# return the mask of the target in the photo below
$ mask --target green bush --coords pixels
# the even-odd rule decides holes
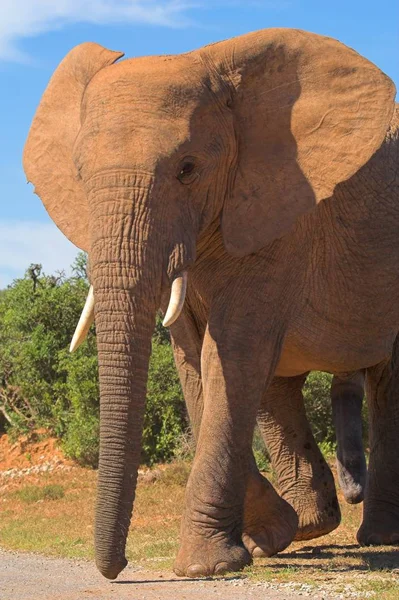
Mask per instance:
[[[256,426],[253,439],[253,451],[255,459],[258,469],[262,472],[268,471],[270,468],[270,459],[258,427]]]
[[[171,459],[175,454],[183,432],[187,427],[186,410],[183,396],[173,357],[173,353],[170,343],[165,340],[161,343],[154,338],[152,346],[152,353],[150,363],[147,390],[147,396],[143,435],[143,462],[150,465],[154,463]]]
[[[76,460],[79,464],[96,467],[98,463],[99,437],[99,388],[97,355],[95,338],[92,334],[73,354],[69,353],[68,349],[64,349],[59,356],[59,370],[66,373],[65,394],[68,400],[68,405],[60,408],[57,421],[60,429],[57,433],[63,437],[63,449],[67,456]]]
[[[73,265],[74,277],[67,278],[62,274],[51,276],[44,275],[40,265],[31,265],[23,279],[19,279],[0,293],[0,412],[9,432],[15,436],[43,426],[60,438],[66,454],[83,465],[97,466],[98,460],[99,434],[99,393],[96,343],[94,326],[90,329],[86,342],[73,354],[69,354],[69,344],[86,298],[89,285],[86,276],[86,257],[82,252]],[[187,426],[185,408],[176,370],[174,366],[169,334],[158,317],[153,339],[153,349],[149,372],[147,404],[143,437],[143,461],[148,464],[168,460],[173,456],[177,445]]]
[[[43,274],[40,265],[31,265],[24,278],[16,280],[5,290],[0,291],[0,414],[2,418],[0,428],[6,425],[10,433],[15,435],[41,427],[47,428],[61,439],[65,453],[83,465],[96,466],[98,461],[99,431],[99,394],[96,343],[94,326],[90,330],[86,342],[73,354],[68,353],[69,344],[86,298],[89,284],[86,275],[86,256],[81,252],[73,265],[74,276],[66,278],[62,273],[52,277]],[[143,461],[149,465],[185,454],[191,454],[185,406],[177,373],[174,364],[169,334],[157,318],[152,344],[152,355],[149,368],[148,389],[143,436]],[[331,375],[313,371],[308,377],[304,389],[305,406],[316,440],[331,449],[335,443],[335,434],[332,419],[330,395]],[[259,468],[265,471],[269,466],[269,460],[259,433],[255,431],[254,452]],[[364,432],[367,437],[367,415],[364,407]]]
[[[99,445],[99,419],[98,410],[93,414],[83,416],[85,411],[80,409],[72,414],[63,441],[62,447],[66,456],[72,458],[82,466],[89,466],[95,468],[98,466]]]
[[[305,384],[303,391],[306,410],[309,421],[315,438],[318,443],[323,446],[323,451],[331,454],[336,445],[336,438],[332,415],[332,409],[330,395],[330,391],[332,375],[322,372],[310,372]],[[367,403],[364,398],[362,414],[363,439],[366,448],[368,444],[368,420]]]
[[[88,285],[85,279],[77,276],[67,279],[62,274],[57,277],[42,274],[40,265],[32,265],[23,279],[17,280],[0,295],[0,407],[9,425],[21,433],[43,425],[61,436],[65,434],[69,417],[70,403],[68,397],[68,371],[61,367],[61,360],[67,349],[88,290]]]
[[[335,443],[335,433],[332,418],[330,391],[332,377],[330,374],[315,371],[310,373],[305,383],[303,390],[304,399],[307,415],[311,425],[314,436],[317,442],[322,442]]]

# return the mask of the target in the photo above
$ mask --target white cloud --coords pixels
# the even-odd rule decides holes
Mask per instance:
[[[3,288],[15,278],[22,276],[31,263],[42,263],[44,272],[51,274],[63,269],[70,275],[70,266],[79,251],[57,228],[54,224],[31,221],[9,221],[1,220],[0,225],[0,289]]]
[[[23,38],[36,36],[45,32],[55,30],[72,23],[113,24],[130,22],[165,26],[170,27],[180,27],[190,25],[191,21],[187,15],[187,10],[201,5],[201,2],[178,0],[0,0],[0,60],[17,61],[29,60],[18,47],[18,41]]]

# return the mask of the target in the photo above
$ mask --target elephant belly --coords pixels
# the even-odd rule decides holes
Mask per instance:
[[[390,355],[395,338],[399,330],[399,275],[387,278],[385,284],[377,287],[369,282],[359,282],[356,290],[347,290],[347,294],[335,294],[326,283],[323,294],[308,295],[288,328],[276,374],[280,376],[294,376],[312,370],[322,370],[337,374],[356,370],[378,364]]]
[[[288,297],[296,299],[290,315],[281,357],[277,370],[277,376],[293,376],[312,370],[323,370],[338,374],[368,367],[379,363],[390,355],[395,338],[399,330],[399,211],[392,213],[389,202],[383,205],[381,197],[375,199],[371,196],[364,199],[357,199],[357,213],[352,202],[353,214],[343,209],[350,203],[346,197],[338,197],[326,202],[306,218],[296,234],[299,238],[296,247],[306,247],[305,258],[306,266],[298,263],[296,274],[303,273],[303,277],[298,285],[298,277],[290,277],[291,290],[302,289],[300,294],[292,292]],[[297,255],[292,251],[291,260]]]
[[[389,332],[377,342],[365,336],[354,344],[349,340],[343,338],[339,347],[329,341],[325,343],[320,339],[311,344],[310,340],[299,339],[294,336],[289,336],[284,344],[280,360],[276,370],[276,375],[282,377],[290,377],[314,370],[330,372],[337,375],[362,369],[380,363],[390,355],[397,332]]]

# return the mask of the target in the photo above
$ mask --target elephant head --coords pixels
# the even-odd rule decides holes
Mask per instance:
[[[81,327],[86,328],[94,305],[100,371],[100,453],[95,542],[97,566],[106,577],[113,578],[126,566],[125,545],[132,511],[139,460],[151,335],[162,295],[174,286],[167,322],[175,320],[184,300],[186,273],[195,261],[197,241],[220,222],[226,250],[238,260],[288,232],[296,219],[332,193],[334,187],[361,167],[382,143],[393,109],[393,83],[372,64],[335,40],[295,30],[280,29],[260,31],[177,56],[146,57],[115,62],[123,55],[89,42],[76,47],[64,59],[52,77],[34,118],[24,152],[24,169],[55,223],[72,242],[89,253],[93,293]]]

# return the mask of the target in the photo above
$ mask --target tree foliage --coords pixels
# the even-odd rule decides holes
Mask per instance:
[[[322,372],[311,372],[308,376],[303,389],[304,402],[308,418],[311,423],[314,436],[317,442],[326,442],[330,444],[335,443],[335,433],[332,420],[332,413],[330,395],[330,390],[332,378],[330,374]]]
[[[24,430],[39,426],[53,428],[60,436],[65,433],[65,415],[67,411],[68,372],[66,368],[62,368],[62,358],[66,353],[76,323],[87,294],[88,285],[86,280],[80,277],[67,278],[61,273],[56,276],[48,276],[42,273],[40,265],[31,265],[23,279],[19,279],[6,289],[0,297],[0,406],[4,416],[10,425],[19,430]],[[89,344],[93,345],[93,331],[89,336]]]
[[[82,464],[96,466],[98,459],[99,433],[99,393],[96,343],[94,326],[90,329],[86,342],[73,354],[69,354],[69,344],[86,298],[89,286],[86,273],[86,256],[81,252],[72,267],[73,276],[68,278],[62,272],[49,276],[43,273],[40,265],[32,264],[21,279],[17,279],[5,290],[0,290],[0,426],[16,434],[43,426],[59,437],[67,454]],[[143,461],[148,464],[171,459],[187,429],[187,418],[181,389],[174,363],[169,334],[158,317],[153,337],[143,438]],[[316,440],[331,446],[336,442],[332,420],[330,394],[331,374],[313,372],[309,376],[304,387],[305,406]],[[265,469],[267,460],[259,434],[255,439],[254,450],[259,464]]]
[[[147,390],[146,412],[144,420],[143,443],[143,458],[146,464],[150,464],[172,458],[182,435],[187,426],[186,410],[179,380],[174,361],[170,342],[166,341],[161,344],[154,335],[152,346],[152,354],[150,363]]]
[[[336,443],[335,429],[333,423],[330,391],[332,379],[332,375],[322,372],[310,372],[308,376],[303,389],[303,394],[307,415],[311,425],[314,436],[317,442],[325,447],[334,447]],[[368,436],[368,419],[367,404],[364,400],[362,415],[363,435],[365,446],[367,446]]]
[[[98,372],[95,331],[92,327],[85,343],[73,354],[69,354],[69,344],[86,298],[89,286],[86,275],[86,256],[81,252],[72,267],[73,276],[68,278],[62,272],[50,277],[44,274],[40,265],[31,265],[23,278],[17,280],[0,294],[0,412],[5,426],[15,434],[43,426],[61,439],[66,453],[81,463],[96,466],[98,459],[99,431],[99,397]],[[153,340],[153,350],[149,373],[147,405],[143,438],[143,458],[148,464],[169,459],[173,454],[179,437],[187,426],[182,393],[174,365],[168,334],[158,318]]]

